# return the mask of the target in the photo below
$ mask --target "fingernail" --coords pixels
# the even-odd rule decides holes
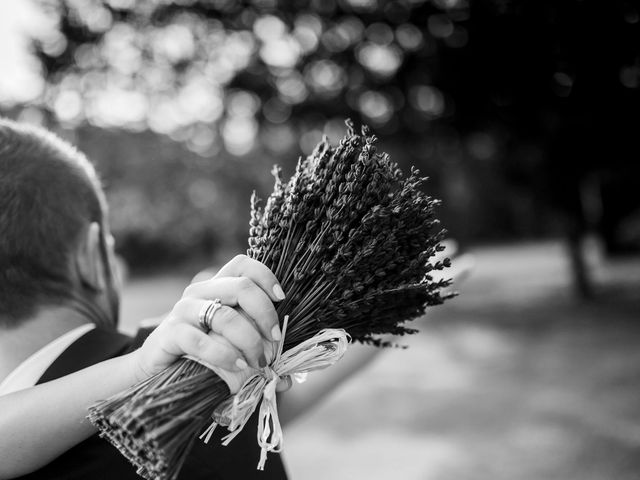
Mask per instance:
[[[281,331],[278,325],[276,325],[272,328],[271,332],[271,336],[274,341],[278,341],[282,339]]]
[[[258,365],[259,363],[260,368],[264,368],[267,365],[266,358],[263,353],[258,360]]]
[[[239,358],[235,361],[235,365],[240,369],[243,370],[249,367],[247,363],[244,359],[240,358]]]
[[[285,294],[282,288],[279,284],[275,284],[273,287],[273,290],[274,294],[278,300],[281,300],[285,299]]]

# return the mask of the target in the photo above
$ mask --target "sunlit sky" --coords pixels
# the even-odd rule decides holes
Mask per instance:
[[[31,0],[12,1],[8,0],[0,0],[0,103],[10,105],[16,102],[27,102],[35,98],[43,91],[43,81],[40,75],[40,66],[36,59],[29,54],[29,44],[31,38],[44,38],[55,30],[51,22],[34,4]]]
[[[222,23],[188,15],[176,16],[168,25],[134,25],[116,20],[106,8],[81,0],[69,0],[69,5],[86,28],[102,35],[97,43],[80,45],[74,52],[74,68],[44,84],[41,64],[29,49],[35,39],[45,53],[54,57],[66,49],[67,41],[58,29],[59,13],[33,0],[0,0],[0,107],[25,106],[34,112],[43,107],[54,113],[60,123],[71,128],[85,122],[101,127],[118,127],[136,130],[148,129],[188,143],[194,151],[211,154],[221,139],[227,151],[237,156],[251,152],[259,133],[258,116],[262,113],[274,126],[271,132],[282,140],[273,145],[290,146],[293,137],[286,124],[291,107],[313,97],[325,100],[335,98],[348,89],[353,93],[353,106],[374,126],[385,125],[405,102],[404,93],[387,91],[362,84],[362,74],[345,68],[333,59],[313,56],[321,44],[326,51],[338,53],[353,47],[358,64],[381,82],[394,76],[408,54],[422,47],[428,34],[409,22],[393,27],[383,22],[367,25],[351,13],[332,23],[323,22],[319,16],[311,13],[299,13],[290,27],[272,14],[261,15],[249,29],[229,30]],[[229,81],[257,59],[267,68],[277,91],[273,98],[264,102],[252,92],[228,87]],[[429,119],[442,116],[448,99],[433,85],[417,84],[405,93],[419,115]],[[434,38],[452,37],[455,29],[466,34],[463,27],[455,27],[445,14],[433,14],[427,29]],[[310,150],[321,134],[316,127],[310,140],[300,139],[302,151]],[[175,65],[184,61],[189,65],[185,70],[176,70]]]

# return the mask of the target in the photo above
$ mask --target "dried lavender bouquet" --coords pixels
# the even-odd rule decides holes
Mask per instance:
[[[254,193],[252,197],[248,256],[262,262],[273,271],[287,293],[287,298],[276,306],[281,323],[288,317],[284,346],[285,352],[329,328],[344,329],[355,340],[377,346],[386,345],[378,337],[383,334],[403,335],[416,332],[404,323],[423,315],[427,306],[440,304],[450,295],[443,292],[450,282],[432,279],[431,272],[449,266],[449,260],[433,262],[435,254],[443,250],[440,242],[444,233],[433,213],[439,202],[419,190],[424,180],[414,168],[406,178],[386,154],[376,152],[375,138],[365,126],[358,135],[348,120],[348,133],[336,147],[325,138],[308,158],[299,160],[295,173],[288,182],[284,182],[279,168],[274,168],[275,186],[264,207]],[[148,479],[172,479],[176,477],[194,439],[211,421],[212,411],[230,396],[228,387],[215,373],[194,361],[183,359],[150,379],[90,408],[90,419],[100,430],[138,469],[138,473]]]

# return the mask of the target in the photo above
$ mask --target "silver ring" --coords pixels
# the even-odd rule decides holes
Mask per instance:
[[[212,328],[211,327],[213,318],[217,310],[223,306],[220,299],[217,298],[204,304],[200,310],[198,320],[199,325],[205,332],[209,332]]]

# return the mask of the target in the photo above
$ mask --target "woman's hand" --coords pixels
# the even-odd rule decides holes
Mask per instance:
[[[157,373],[168,366],[181,356],[189,355],[207,366],[232,372],[240,372],[250,366],[254,368],[264,367],[271,358],[275,349],[274,343],[281,339],[281,335],[274,303],[283,300],[285,296],[277,279],[265,265],[244,255],[238,255],[221,269],[212,279],[190,285],[168,315],[133,355],[137,377],[141,380]],[[199,314],[204,305],[218,298],[223,305],[213,315],[210,332],[205,333],[199,325]]]

